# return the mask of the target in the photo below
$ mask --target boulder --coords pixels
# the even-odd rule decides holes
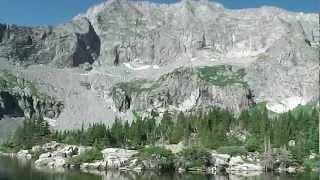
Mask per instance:
[[[54,158],[54,162],[53,167],[56,168],[61,168],[65,167],[66,163],[66,159],[64,158]]]
[[[41,151],[42,149],[43,148],[39,145],[35,145],[37,146],[33,146],[31,150],[33,153],[36,153]]]
[[[17,158],[20,159],[29,160],[33,157],[32,156],[29,152],[29,150],[20,150],[17,154]]]
[[[49,152],[41,154],[40,153],[39,159],[49,158],[52,157],[52,154]]]
[[[66,160],[65,158],[57,157],[49,157],[45,158],[41,158],[35,161],[35,166],[39,168],[49,167],[50,168],[64,168],[66,165]]]
[[[212,161],[215,162],[215,166],[219,167],[223,167],[228,166],[229,161],[231,156],[227,154],[218,154],[214,152],[212,152],[211,155],[213,159]]]
[[[289,167],[285,170],[289,173],[295,173],[297,170],[297,168],[295,167]]]
[[[104,170],[106,167],[106,162],[102,161],[94,161],[96,162],[88,163],[83,163],[80,165],[80,169],[83,170]]]
[[[231,158],[229,162],[229,166],[236,166],[244,163],[243,159],[239,156],[235,156],[237,157],[231,157]]]
[[[67,155],[64,151],[58,150],[53,152],[52,153],[52,157],[57,157],[66,158],[67,156]]]
[[[226,169],[228,173],[229,172],[239,172],[243,173],[252,172],[258,172],[263,171],[263,167],[259,164],[250,163],[246,163],[240,156],[235,156],[237,157],[233,157],[230,159],[228,168]]]
[[[113,169],[118,169],[126,164],[128,164],[131,157],[136,154],[138,153],[138,151],[132,150],[121,149],[115,148],[108,148],[101,151],[103,155],[104,159],[104,160],[106,163],[106,168]]]
[[[57,150],[57,149],[62,146],[64,145],[56,142],[57,141],[52,141],[52,142],[44,144],[42,147],[42,150],[46,152],[53,151]]]
[[[53,158],[42,158],[40,159],[39,159],[35,161],[35,166],[39,168],[48,167],[50,163],[54,161]]]
[[[68,145],[62,148],[63,149],[58,149],[55,154],[57,154],[59,156],[71,157],[78,154],[79,149],[78,146],[72,145]]]
[[[264,168],[260,165],[256,164],[243,163],[245,164],[242,164],[231,166],[228,168],[227,169],[228,172],[236,171],[239,172],[256,171],[262,171],[263,169]]]

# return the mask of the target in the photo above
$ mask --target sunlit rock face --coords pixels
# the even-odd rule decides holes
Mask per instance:
[[[111,0],[92,7],[86,12],[75,17],[68,23],[54,27],[23,27],[12,25],[0,25],[0,70],[5,69],[37,84],[37,88],[47,94],[63,100],[64,107],[59,117],[55,117],[55,128],[59,129],[81,127],[81,125],[97,122],[112,123],[115,118],[132,119],[133,112],[146,113],[161,113],[167,110],[171,112],[203,110],[218,107],[238,113],[260,102],[266,102],[268,109],[277,113],[285,112],[301,104],[307,104],[316,100],[319,93],[319,66],[318,62],[319,52],[319,27],[317,14],[294,13],[273,7],[264,7],[253,9],[230,10],[215,2],[186,0],[173,4],[161,4],[121,0]]]

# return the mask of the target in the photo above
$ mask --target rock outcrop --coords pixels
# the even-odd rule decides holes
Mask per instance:
[[[82,18],[75,21],[56,27],[36,27],[34,28],[0,24],[0,57],[3,57],[18,64],[26,65],[37,64],[52,64],[58,67],[66,67],[64,66],[73,67],[86,62],[93,63],[98,57],[100,53],[100,40],[90,22],[86,18]]]
[[[130,110],[138,112],[163,112],[164,110],[175,111],[207,110],[213,107],[218,107],[235,112],[239,112],[251,106],[255,103],[251,96],[251,92],[243,78],[243,74],[237,74],[239,70],[233,70],[231,66],[215,66],[213,67],[197,68],[193,69],[189,68],[180,68],[171,73],[162,76],[156,81],[135,81],[124,83],[120,83],[113,87],[112,93],[111,95],[115,104],[115,106],[120,112],[124,112],[130,109]]]
[[[102,151],[103,156],[106,168],[111,169],[119,169],[124,167],[129,164],[130,160],[132,160],[131,158],[139,152],[135,150],[130,150],[114,148],[107,148]]]
[[[4,115],[23,117],[29,118],[34,115],[37,117],[41,116],[51,118],[57,118],[61,112],[63,108],[62,102],[55,100],[55,98],[47,96],[39,92],[36,88],[34,84],[23,79],[14,76],[5,72],[0,72],[0,80],[1,84],[0,89],[0,117]]]

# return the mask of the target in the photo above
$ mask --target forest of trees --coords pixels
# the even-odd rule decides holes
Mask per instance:
[[[18,129],[12,139],[8,144],[12,147],[29,148],[33,145],[52,140],[69,144],[76,144],[94,146],[100,149],[107,147],[118,147],[136,149],[142,148],[146,145],[150,145],[162,143],[168,143],[173,144],[182,142],[187,146],[197,144],[209,149],[237,149],[250,152],[256,151],[263,152],[264,148],[265,139],[268,138],[273,148],[279,148],[286,147],[298,161],[312,152],[318,153],[318,121],[319,117],[317,108],[301,106],[292,111],[278,115],[270,113],[264,106],[258,105],[257,107],[244,111],[238,117],[227,111],[216,108],[206,113],[201,112],[185,114],[181,112],[176,115],[171,115],[166,111],[160,119],[156,117],[143,118],[136,116],[135,120],[131,123],[117,119],[111,127],[101,124],[93,124],[88,127],[77,130],[58,132],[49,132],[49,126],[42,118],[25,120],[23,126]],[[296,145],[288,146],[288,141],[294,141]]]

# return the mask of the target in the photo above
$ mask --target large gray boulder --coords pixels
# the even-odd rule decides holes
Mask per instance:
[[[104,161],[106,165],[106,168],[111,169],[118,169],[122,167],[124,167],[128,165],[131,159],[134,155],[138,153],[138,151],[134,150],[130,150],[114,148],[108,148],[101,151],[103,155]]]

